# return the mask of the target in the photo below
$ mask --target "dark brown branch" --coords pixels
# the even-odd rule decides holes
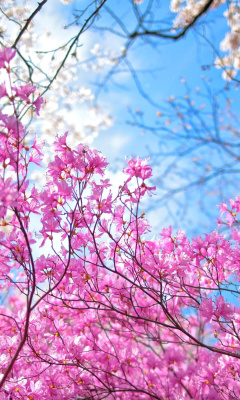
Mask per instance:
[[[24,26],[20,31],[13,45],[12,44],[12,48],[16,48],[17,45],[22,36],[26,30],[27,30],[30,23],[36,15],[42,8],[43,6],[47,1],[48,0],[44,0],[41,2],[37,4],[39,4],[38,7],[37,7],[26,21],[25,25]]]
[[[142,36],[154,36],[166,39],[170,39],[175,41],[183,37],[192,26],[197,22],[200,17],[206,13],[211,6],[214,0],[209,0],[206,4],[202,9],[193,19],[181,32],[176,35],[174,35],[166,34],[159,30],[147,30],[147,29],[142,32],[135,31],[128,37],[131,39]]]
[[[15,215],[17,216],[20,226],[20,228],[24,236],[29,253],[30,260],[32,267],[32,286],[29,297],[27,301],[26,322],[25,320],[24,332],[22,338],[14,355],[11,360],[11,361],[7,367],[5,372],[0,383],[0,389],[2,388],[18,357],[27,339],[29,327],[31,312],[31,306],[33,299],[35,291],[36,284],[35,277],[35,269],[34,260],[33,260],[31,248],[27,234],[17,209],[15,209]]]

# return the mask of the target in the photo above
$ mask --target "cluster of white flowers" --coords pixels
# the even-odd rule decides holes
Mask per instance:
[[[101,48],[100,44],[96,43],[90,51],[93,57],[89,59],[86,63],[83,63],[82,68],[86,71],[90,71],[101,72],[104,68],[106,66],[112,66],[118,61],[118,57],[116,53],[109,49],[104,48]]]
[[[235,77],[240,69],[240,0],[215,0],[211,5],[211,9],[214,9],[225,3],[227,8],[224,13],[227,23],[230,28],[220,45],[220,49],[227,54],[222,57],[218,56],[215,62],[216,68],[223,68],[223,78],[226,80],[230,80]],[[174,21],[174,27],[179,28],[183,28],[191,22],[203,9],[207,2],[207,0],[171,0],[170,8],[173,13],[177,13],[177,17]]]
[[[1,0],[1,4],[0,5],[1,9],[0,20],[0,33],[1,37],[4,37],[4,41],[9,40],[14,37],[19,29],[19,25],[20,26],[24,24],[24,20],[26,19],[30,9],[26,3],[28,2],[24,0],[16,4],[16,0]],[[14,20],[17,15],[17,23],[13,23],[11,27],[11,34],[8,29],[10,20]]]
[[[227,19],[230,30],[226,35],[220,46],[222,51],[227,53],[223,58],[217,58],[216,62],[216,66],[224,67],[223,75],[224,79],[229,80],[233,77],[235,77],[240,69],[240,1],[228,5],[228,10],[225,11],[224,15]]]

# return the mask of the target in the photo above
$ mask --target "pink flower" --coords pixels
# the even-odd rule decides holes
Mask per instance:
[[[5,182],[1,177],[0,179],[0,218],[3,218],[6,214],[8,206],[9,207],[14,207],[16,204],[17,199],[18,195],[17,187],[15,183],[12,183],[12,179],[11,178],[7,178]]]
[[[35,382],[32,380],[30,383],[30,390],[28,390],[28,399],[41,400],[43,396],[44,390],[44,388],[41,381],[39,380]]]
[[[7,96],[7,93],[5,84],[4,83],[0,85],[0,98]]]
[[[14,50],[11,48],[5,48],[1,51],[0,52],[0,68],[4,68],[5,66],[5,61],[8,64],[14,57],[16,53],[16,50]]]
[[[54,142],[54,150],[57,152],[66,152],[66,150],[71,150],[67,144],[67,140],[68,132],[65,132],[65,134],[60,136],[58,136],[57,134],[56,139]]]
[[[34,86],[30,83],[28,83],[28,84],[20,86],[19,88],[16,88],[16,96],[17,96],[28,102],[29,98],[30,95],[35,92],[36,88],[36,86]]]
[[[216,310],[214,313],[214,315],[218,318],[222,317],[227,320],[231,320],[233,316],[234,311],[230,305],[229,303],[226,303],[223,296],[219,296],[216,300]]]
[[[207,299],[208,298],[203,298],[200,306],[199,307],[199,311],[201,316],[203,317],[208,321],[210,321],[212,319],[214,312],[213,302],[211,298]]]
[[[40,162],[41,164],[42,158],[42,154],[37,151],[36,149],[32,149],[31,153],[30,151],[29,162],[30,162],[35,164],[39,166],[41,165]]]
[[[218,206],[220,209],[221,213],[223,213],[227,211],[228,209],[227,204],[226,203],[222,203]]]
[[[144,180],[152,176],[152,170],[150,166],[148,165],[147,164],[147,160],[145,159],[143,160],[139,157],[135,158],[137,159],[130,159],[127,163],[128,165],[129,166],[124,169],[124,172],[130,175],[130,177],[127,181],[127,182],[130,181],[133,176],[138,177],[136,178],[141,178]]]
[[[94,173],[102,175],[104,174],[104,170],[108,164],[105,157],[99,152],[95,150],[92,150],[88,149],[88,151],[86,155],[88,161],[87,170],[88,173]]]
[[[33,102],[33,104],[36,108],[36,112],[39,117],[40,114],[40,109],[42,105],[44,102],[43,98],[39,95],[37,99]]]

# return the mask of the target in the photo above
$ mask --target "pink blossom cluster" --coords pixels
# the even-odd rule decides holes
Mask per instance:
[[[34,97],[36,89],[29,84],[17,87],[11,85],[11,71],[8,60],[15,54],[8,49],[0,54],[2,68],[7,70],[11,91],[5,90],[3,97],[11,104],[12,114],[0,114],[1,127],[0,146],[0,216],[1,220],[0,243],[1,248],[0,291],[0,398],[4,400],[94,399],[125,400],[134,399],[197,400],[240,399],[240,309],[238,305],[240,272],[240,238],[237,215],[240,210],[239,198],[231,202],[231,211],[222,204],[222,211],[233,215],[234,221],[227,219],[226,224],[230,232],[229,239],[217,231],[189,240],[181,230],[175,234],[171,227],[162,229],[159,235],[151,239],[150,226],[141,207],[143,197],[151,194],[154,189],[148,182],[152,172],[146,161],[139,158],[129,160],[125,169],[126,178],[115,195],[111,190],[111,182],[105,178],[106,160],[102,154],[81,144],[76,148],[71,148],[67,133],[55,139],[55,158],[48,164],[46,185],[39,191],[27,177],[35,164],[41,169],[42,144],[35,138],[26,143],[27,131],[20,120],[27,107],[34,107],[38,113],[43,99]]]

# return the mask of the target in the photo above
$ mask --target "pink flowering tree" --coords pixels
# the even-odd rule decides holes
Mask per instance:
[[[170,226],[152,239],[150,235],[150,226],[140,205],[144,196],[151,195],[155,188],[150,186],[151,169],[145,160],[138,158],[129,160],[124,171],[126,176],[116,194],[111,189],[111,182],[103,176],[107,165],[106,159],[98,152],[80,144],[74,149],[67,141],[67,133],[55,140],[55,156],[48,166],[45,186],[41,189],[36,188],[28,176],[35,165],[41,169],[42,143],[30,137],[22,121],[29,107],[39,113],[43,99],[35,94],[37,88],[28,83],[19,87],[12,81],[10,63],[15,53],[10,48],[0,52],[0,67],[7,79],[0,87],[3,109],[0,114],[0,211],[1,225],[0,240],[1,252],[0,286],[1,294],[0,319],[0,398],[4,400],[117,399],[200,400],[239,399],[240,393],[240,311],[238,303],[239,289],[240,233],[238,227],[239,197],[221,205],[222,215],[218,225],[227,227],[227,236],[217,231],[189,240],[183,232],[173,233]]]

